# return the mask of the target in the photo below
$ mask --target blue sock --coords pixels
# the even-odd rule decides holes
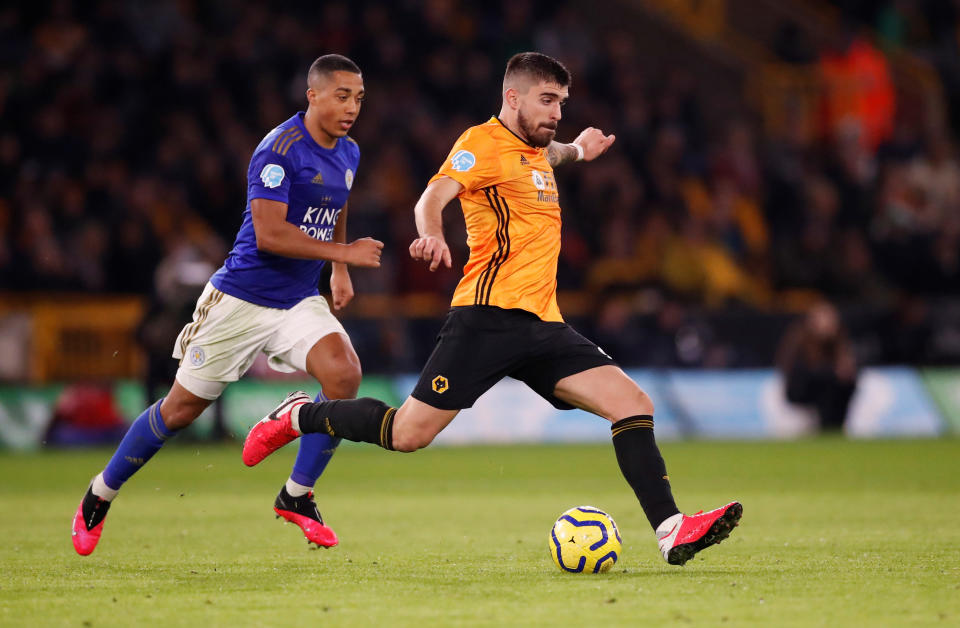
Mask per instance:
[[[171,431],[165,426],[160,413],[160,408],[163,398],[148,408],[132,423],[113,456],[103,471],[103,480],[110,488],[117,490],[155,454],[176,431]]]
[[[312,433],[301,436],[298,452],[290,479],[303,486],[312,487],[323,472],[341,441],[340,437],[332,437],[324,433]],[[329,400],[321,393],[316,396],[315,401],[319,402]]]

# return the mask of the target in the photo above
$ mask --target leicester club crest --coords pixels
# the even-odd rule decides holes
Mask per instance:
[[[192,365],[197,367],[202,366],[205,361],[205,353],[202,347],[196,346],[192,346],[189,350],[189,358]]]

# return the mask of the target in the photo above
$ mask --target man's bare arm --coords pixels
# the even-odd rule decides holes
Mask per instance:
[[[614,135],[604,135],[602,131],[592,127],[587,127],[571,144],[564,144],[553,141],[547,148],[547,160],[553,168],[572,161],[592,161],[607,151],[616,139]]]
[[[333,242],[339,244],[346,244],[346,227],[348,211],[348,204],[345,203],[338,217],[334,227]],[[332,270],[346,270],[344,263],[334,261],[332,264]]]
[[[442,226],[442,211],[451,201],[459,195],[463,188],[460,183],[449,177],[443,176],[430,184],[423,192],[414,209],[417,229],[420,237],[433,236],[443,239]]]
[[[286,221],[288,204],[267,199],[257,198],[251,201],[251,211],[257,246],[259,250],[290,258],[303,259],[325,260],[359,266],[379,267],[383,243],[369,238],[363,238],[348,244],[320,241],[310,237],[292,224]]]
[[[334,309],[339,310],[349,304],[355,295],[347,264],[332,261],[331,266],[332,270],[330,280],[331,295]],[[345,204],[340,213],[334,227],[333,242],[344,244],[346,240],[346,225],[349,205]]]
[[[436,270],[442,261],[449,269],[452,265],[449,249],[444,239],[442,225],[442,211],[463,189],[463,185],[451,178],[444,176],[433,182],[426,188],[415,206],[415,219],[419,237],[410,244],[409,251],[412,258],[429,262],[431,271]]]
[[[547,147],[547,159],[551,167],[555,168],[561,165],[577,160],[579,156],[579,151],[574,144],[565,144],[553,141]]]

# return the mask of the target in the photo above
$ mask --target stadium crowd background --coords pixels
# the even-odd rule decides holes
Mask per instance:
[[[617,134],[615,149],[594,164],[567,167],[559,177],[565,224],[558,288],[571,295],[568,318],[624,364],[647,366],[770,366],[780,336],[791,318],[823,297],[839,305],[861,363],[935,364],[960,362],[960,168],[957,157],[960,8],[956,2],[846,2],[850,37],[830,50],[819,50],[789,23],[766,45],[785,63],[820,66],[825,76],[843,82],[846,69],[867,67],[875,79],[866,111],[833,111],[827,97],[819,132],[770,134],[746,102],[737,102],[717,116],[710,94],[683,67],[649,63],[628,24],[612,30],[599,24],[592,3],[515,1],[481,3],[431,1],[294,3],[271,6],[240,2],[22,2],[0,8],[0,288],[5,293],[131,293],[149,297],[169,319],[154,349],[168,361],[170,337],[188,318],[199,284],[222,262],[242,219],[248,158],[263,134],[304,106],[304,73],[311,60],[325,52],[345,53],[362,67],[368,96],[353,135],[364,153],[350,202],[349,237],[373,236],[388,243],[383,269],[353,272],[357,295],[381,297],[379,315],[364,313],[360,302],[344,317],[366,372],[417,371],[427,356],[441,311],[404,317],[396,303],[447,301],[467,256],[459,210],[446,211],[455,269],[433,275],[405,254],[414,232],[412,205],[460,132],[498,112],[503,63],[515,51],[538,50],[562,59],[575,78],[558,139],[569,141],[586,125]],[[900,45],[920,51],[940,69],[953,127],[899,115],[883,51]]]

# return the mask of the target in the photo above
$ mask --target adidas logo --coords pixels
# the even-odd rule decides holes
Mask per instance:
[[[321,172],[319,172],[313,177],[312,182],[314,184],[322,185],[323,183],[323,177]]]
[[[529,162],[524,155],[520,155],[520,164],[523,166],[529,165]]]

